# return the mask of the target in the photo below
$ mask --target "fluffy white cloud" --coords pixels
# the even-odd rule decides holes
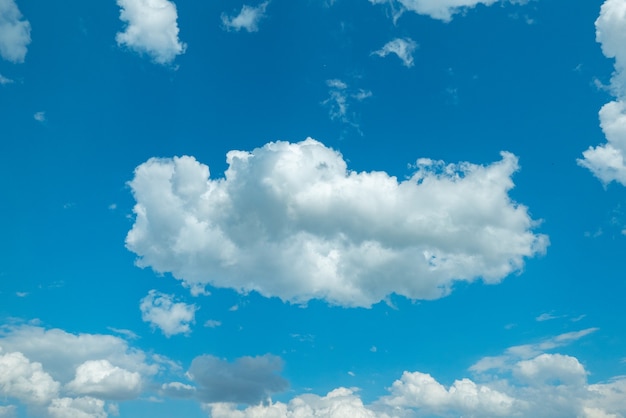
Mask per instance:
[[[82,397],[80,398],[62,398],[54,399],[48,409],[49,415],[53,418],[107,418],[108,414],[104,411],[104,401],[89,397]]]
[[[413,53],[418,46],[416,42],[409,38],[397,38],[387,43],[379,50],[372,52],[372,54],[384,57],[392,53],[398,56],[402,61],[405,66],[411,68],[414,64]]]
[[[626,0],[608,0],[602,5],[600,15],[596,21],[596,40],[601,43],[603,53],[606,57],[615,59],[615,70],[611,82],[611,90],[617,99],[605,105],[599,111],[600,125],[608,142],[595,147],[591,147],[583,153],[583,158],[578,160],[579,165],[587,168],[605,185],[613,181],[626,185],[626,50],[623,46],[626,42]]]
[[[20,352],[9,352],[2,354],[0,351],[0,394],[4,397],[15,398],[27,404],[44,404],[49,402],[58,395],[60,384],[53,379],[49,374],[44,371],[41,364],[37,362],[32,362]]]
[[[117,4],[121,7],[120,19],[127,24],[124,32],[119,32],[116,37],[117,44],[126,46],[140,53],[146,53],[154,59],[158,64],[166,64],[172,62],[176,56],[184,53],[187,46],[178,39],[179,30],[177,22],[177,12],[175,4],[168,0],[117,0]]]
[[[0,0],[0,56],[6,60],[18,63],[24,61],[27,51],[27,45],[31,43],[30,32],[31,30],[30,23],[24,19],[14,0]]]
[[[392,6],[396,18],[405,11],[413,12],[424,15],[428,15],[432,18],[445,21],[450,21],[453,15],[469,8],[472,8],[478,5],[491,5],[499,0],[368,0],[373,4],[388,4]]]
[[[138,396],[141,390],[141,375],[137,372],[133,372],[114,366],[108,360],[92,360],[81,364],[76,370],[76,375],[74,379],[65,386],[73,393],[80,395],[87,395],[103,399],[121,400],[134,398]]]
[[[191,332],[190,324],[195,321],[195,313],[197,309],[195,305],[191,305],[181,302],[175,302],[173,295],[164,294],[152,289],[147,296],[140,301],[140,309],[142,313],[142,318],[145,322],[149,322],[153,327],[158,327],[166,337],[182,333],[187,334]]]
[[[137,264],[161,272],[170,272],[193,289],[205,284],[279,297],[287,301],[302,303],[314,298],[345,306],[369,306],[394,293],[414,299],[434,299],[449,293],[455,280],[472,281],[479,277],[488,283],[498,283],[507,275],[522,268],[524,259],[546,250],[547,237],[531,232],[535,225],[526,208],[510,199],[507,192],[514,186],[510,176],[518,169],[517,158],[509,153],[502,153],[502,160],[487,166],[464,163],[447,165],[442,162],[419,159],[415,173],[403,182],[383,172],[350,172],[341,154],[312,139],[298,143],[274,142],[249,152],[232,151],[227,154],[228,168],[225,179],[209,179],[209,168],[190,157],[151,159],[137,168],[130,185],[137,203],[134,208],[136,220],[126,239],[127,248],[139,255]]]
[[[265,1],[256,7],[245,5],[242,8],[239,14],[235,16],[229,16],[224,13],[221,16],[222,23],[225,29],[239,31],[243,29],[249,32],[254,32],[258,31],[258,25],[261,19],[265,18],[265,11],[270,1]]]
[[[187,374],[198,386],[194,391],[194,395],[203,402],[227,402],[251,404],[257,403],[267,399],[270,394],[286,390],[289,383],[278,374],[282,369],[283,363],[281,358],[271,355],[252,357],[243,357],[236,359],[233,363],[208,355],[204,355],[194,359]],[[173,383],[162,389],[170,391],[173,389],[182,394],[193,390],[186,386]]]
[[[512,415],[515,399],[487,386],[479,385],[466,378],[455,381],[451,387],[447,389],[428,374],[417,372],[404,372],[401,378],[394,382],[390,390],[391,395],[382,399],[384,403],[393,407],[414,408],[426,413],[447,415],[452,411],[457,412],[463,416],[467,414],[471,416],[508,416]]]
[[[0,346],[7,352],[13,351],[23,353],[28,359],[41,363],[46,371],[55,379],[63,383],[67,383],[72,380],[78,367],[88,361],[93,360],[106,360],[113,365],[132,372],[137,372],[144,376],[151,376],[157,373],[159,366],[152,364],[148,364],[145,354],[141,351],[129,347],[126,341],[116,336],[93,334],[71,334],[59,329],[47,329],[31,326],[19,326],[17,327],[4,327],[0,333]]]
[[[392,418],[383,412],[376,412],[365,406],[362,401],[352,390],[344,388],[338,388],[321,397],[313,394],[307,394],[294,398],[287,404],[279,402],[266,405],[251,406],[243,410],[236,409],[236,405],[225,403],[212,403],[204,406],[212,418],[309,418],[313,417],[336,418]]]
[[[518,379],[528,382],[533,382],[567,384],[582,384],[586,379],[586,373],[584,368],[575,357],[558,354],[549,354],[545,353],[529,360],[524,360],[517,363],[514,369],[514,373]]]

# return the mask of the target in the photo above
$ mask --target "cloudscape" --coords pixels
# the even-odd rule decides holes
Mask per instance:
[[[626,283],[623,263],[626,235],[626,0],[308,0],[235,1],[129,0],[46,2],[0,0],[0,143],[2,256],[0,260],[0,417],[69,418],[145,417],[266,418],[549,417],[626,418]]]

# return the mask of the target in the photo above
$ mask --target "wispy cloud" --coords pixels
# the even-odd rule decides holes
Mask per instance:
[[[4,85],[14,83],[14,80],[10,79],[6,77],[1,74],[0,75],[0,85]]]
[[[40,112],[36,112],[33,116],[34,119],[39,122],[43,122],[46,120],[46,116],[44,111],[38,111]]]
[[[414,65],[413,53],[418,46],[416,42],[409,38],[397,38],[387,43],[379,50],[372,52],[372,55],[377,55],[381,57],[385,57],[390,54],[395,54],[402,61],[403,65],[410,68]]]
[[[255,7],[247,5],[243,6],[239,14],[232,16],[222,13],[221,20],[224,28],[228,30],[234,30],[236,31],[245,30],[249,32],[254,32],[258,31],[258,27],[260,20],[264,18],[269,1],[266,1]]]

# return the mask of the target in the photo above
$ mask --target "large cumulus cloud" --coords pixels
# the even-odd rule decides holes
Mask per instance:
[[[435,299],[449,293],[455,280],[470,281],[481,278],[488,283],[497,283],[511,273],[523,269],[524,259],[543,252],[548,244],[547,236],[532,232],[537,223],[532,220],[526,207],[511,200],[508,193],[514,185],[511,177],[518,169],[517,157],[503,152],[501,160],[486,166],[464,163],[447,165],[439,161],[419,159],[412,177],[402,181],[384,172],[354,172],[349,170],[341,154],[310,138],[298,143],[272,142],[250,152],[232,151],[227,154],[228,167],[224,178],[210,179],[209,167],[188,156],[165,159],[151,159],[138,167],[130,184],[135,200],[135,222],[126,239],[127,248],[139,256],[136,264],[162,272],[170,272],[198,293],[206,284],[244,291],[253,291],[301,304],[315,298],[345,306],[369,306],[394,293],[414,299]]]

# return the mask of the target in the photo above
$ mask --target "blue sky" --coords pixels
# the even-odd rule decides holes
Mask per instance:
[[[254,418],[347,417],[626,417],[626,313],[623,257],[626,237],[626,0],[572,2],[561,0],[272,0],[264,2],[143,0],[40,2],[0,0],[0,231],[0,417],[172,417]]]

